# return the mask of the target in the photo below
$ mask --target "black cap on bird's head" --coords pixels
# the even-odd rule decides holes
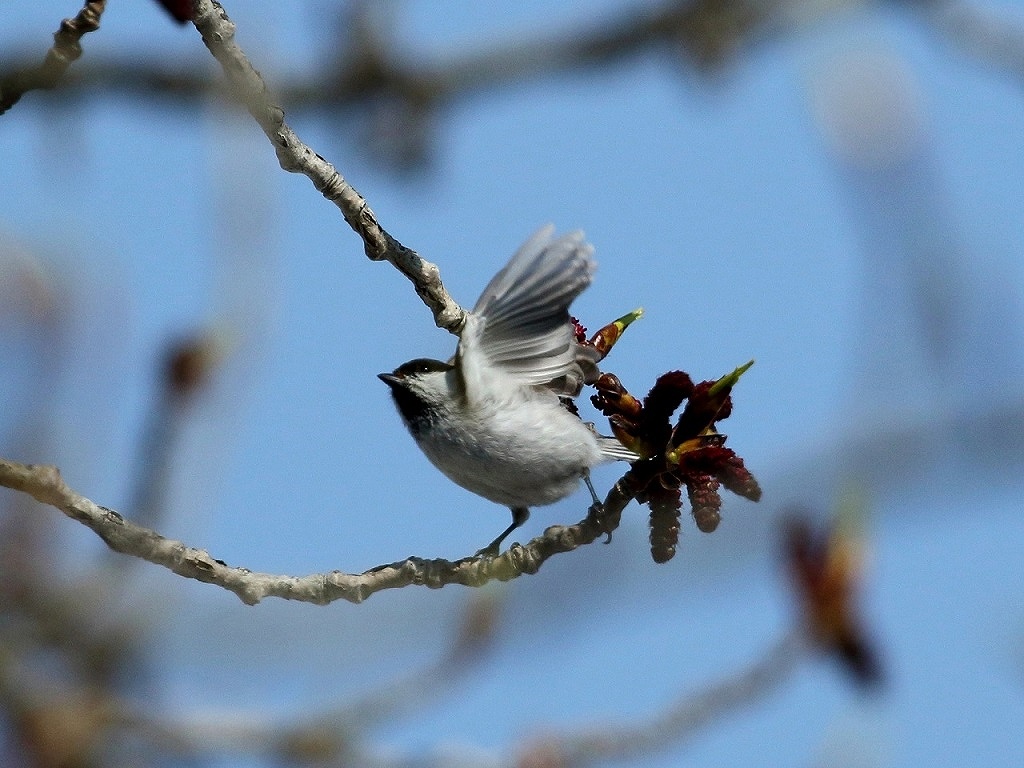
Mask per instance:
[[[391,373],[385,373],[377,374],[379,378],[393,388],[401,382],[412,376],[434,372],[446,372],[454,368],[452,364],[429,358],[419,358],[408,361],[397,368]]]
[[[378,378],[388,385],[399,412],[410,430],[415,434],[433,419],[438,403],[428,396],[432,391],[419,384],[425,375],[436,373],[445,374],[455,366],[449,363],[427,358],[417,358],[401,365],[391,373],[378,373]]]

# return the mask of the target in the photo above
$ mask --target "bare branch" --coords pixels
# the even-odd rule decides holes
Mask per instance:
[[[649,757],[653,751],[666,748],[697,732],[734,709],[750,703],[773,690],[786,680],[806,651],[808,641],[798,628],[785,634],[747,668],[717,683],[706,687],[696,694],[683,697],[660,713],[636,725],[603,725],[565,736],[552,735],[535,743],[519,761],[520,766],[547,766],[563,768],[616,760],[630,760],[641,756]]]
[[[684,66],[689,63],[699,72],[712,71],[735,59],[735,54],[764,40],[791,34],[812,15],[807,0],[666,0],[662,3],[627,3],[620,13],[595,21],[586,13],[565,29],[481,44],[477,49],[440,57],[394,55],[397,46],[386,33],[366,32],[369,26],[360,19],[343,21],[348,37],[331,34],[329,51],[338,56],[323,55],[319,70],[275,84],[275,92],[292,108],[338,108],[390,98],[430,110],[473,96],[593,67],[607,66],[653,52],[664,52],[668,61]],[[129,59],[113,58],[93,62],[76,77],[74,86],[89,89],[114,89],[158,97],[171,96],[183,103],[216,89],[205,69],[185,61],[170,66],[137,54]],[[817,14],[825,20],[857,3],[852,0],[835,1]]]
[[[182,719],[155,713],[146,703],[110,696],[94,708],[109,721],[182,755],[275,755],[288,764],[362,764],[369,755],[364,736],[369,727],[427,700],[436,702],[439,689],[447,686],[470,666],[462,653],[446,655],[408,678],[384,684],[370,696],[287,722],[257,712],[204,710]],[[566,733],[552,732],[526,742],[515,759],[504,759],[495,753],[479,765],[515,765],[524,768],[568,768],[649,758],[655,751],[667,749],[694,735],[706,733],[706,729],[741,707],[752,705],[787,682],[812,647],[800,628],[791,629],[765,648],[747,667],[685,695],[635,725],[600,723]],[[448,764],[421,756],[414,760],[373,756],[372,765],[419,766]]]
[[[54,35],[54,44],[48,51],[42,64],[34,68],[17,72],[0,80],[0,115],[4,114],[28,91],[40,89],[52,89],[74,61],[82,55],[81,38],[86,34],[99,28],[101,16],[105,8],[106,0],[88,0],[75,18],[63,20],[58,31]]]
[[[387,260],[414,283],[416,292],[432,312],[437,326],[457,334],[464,324],[466,312],[454,301],[443,286],[437,266],[423,259],[414,251],[404,246],[381,227],[366,201],[338,172],[331,164],[301,141],[284,120],[284,109],[270,102],[265,82],[235,41],[235,26],[216,0],[196,0],[194,23],[209,50],[221,65],[233,92],[244,104],[274,146],[282,169],[307,176],[320,193],[339,208],[350,227],[362,238],[367,256],[374,260]]]
[[[484,659],[495,628],[491,625],[495,609],[495,593],[477,591],[468,602],[465,617],[434,661],[391,680],[377,681],[368,693],[299,714],[273,715],[262,709],[220,709],[203,707],[180,714],[160,710],[149,698],[100,686],[78,689],[62,686],[48,686],[23,669],[33,667],[17,658],[17,652],[0,654],[0,702],[6,711],[19,713],[16,721],[38,727],[32,734],[50,754],[57,752],[64,760],[38,760],[32,765],[80,765],[73,756],[99,753],[125,733],[162,757],[194,762],[219,756],[252,757],[284,766],[331,765],[399,765],[370,758],[369,731],[373,727],[436,705],[439,697],[450,695],[451,687]],[[70,634],[83,628],[76,623],[66,626]],[[82,606],[83,613],[93,616],[93,607]],[[88,727],[71,728],[68,723],[86,723]],[[110,653],[123,653],[124,649],[118,646]],[[99,760],[88,765],[107,764]]]
[[[602,510],[595,510],[576,525],[551,527],[525,545],[515,543],[500,557],[474,556],[454,561],[414,557],[377,567],[357,575],[335,571],[300,577],[262,573],[231,566],[212,557],[208,552],[165,537],[91,501],[68,487],[56,467],[45,465],[26,465],[0,458],[0,486],[27,493],[40,502],[51,505],[94,531],[111,549],[164,567],[179,575],[221,587],[236,594],[245,604],[254,605],[269,596],[323,605],[338,600],[360,603],[378,591],[416,585],[438,588],[451,584],[478,587],[494,580],[507,581],[525,574],[535,574],[547,559],[556,554],[571,551],[610,533],[616,526],[621,512],[633,495],[623,480],[613,487]]]
[[[930,3],[921,3],[918,9],[926,21],[963,53],[986,65],[1019,81],[1024,78],[1024,27],[1017,17],[988,8],[955,0],[944,0]]]

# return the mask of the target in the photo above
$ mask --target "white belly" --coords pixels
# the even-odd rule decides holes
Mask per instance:
[[[506,404],[501,409],[497,405],[478,414],[469,430],[444,429],[434,424],[427,435],[419,435],[418,443],[433,464],[457,484],[489,500],[510,507],[529,507],[554,503],[575,491],[583,474],[602,459],[596,438],[580,419],[562,408],[554,397],[543,393],[541,402]]]

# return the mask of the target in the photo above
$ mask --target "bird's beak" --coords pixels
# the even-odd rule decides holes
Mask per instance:
[[[393,389],[402,386],[402,378],[391,373],[378,373],[378,378]]]

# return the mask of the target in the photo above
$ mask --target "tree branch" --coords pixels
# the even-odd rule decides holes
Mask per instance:
[[[648,719],[634,725],[606,724],[586,729],[576,734],[552,735],[535,743],[519,761],[519,765],[528,766],[540,765],[561,768],[648,757],[655,751],[664,749],[703,729],[724,715],[769,693],[785,681],[800,659],[804,658],[808,647],[806,638],[800,629],[794,629],[783,635],[747,668],[703,689],[695,694],[684,696]]]
[[[99,28],[101,16],[105,8],[106,0],[92,0],[86,2],[74,19],[64,19],[54,37],[54,44],[48,51],[42,64],[35,68],[19,71],[0,80],[0,115],[4,114],[28,91],[40,89],[52,89],[74,61],[82,55],[81,38],[86,34]]]
[[[564,29],[480,44],[477,49],[440,56],[413,55],[384,33],[371,28],[375,19],[366,20],[368,3],[345,9],[349,17],[319,25],[331,36],[317,71],[276,83],[275,91],[293,108],[338,108],[390,98],[431,110],[480,94],[598,66],[605,66],[654,52],[665,52],[672,63],[691,64],[700,71],[713,70],[731,61],[735,54],[762,41],[792,33],[810,18],[807,0],[668,0],[627,4],[618,12],[596,20],[584,13]],[[153,97],[168,96],[185,103],[215,89],[205,69],[185,60],[167,66],[143,54],[94,61],[76,76],[74,86],[84,89],[115,89]],[[817,14],[825,20],[857,3],[852,0],[835,1]],[[347,34],[330,34],[336,26],[342,26]]]
[[[935,2],[917,4],[914,9],[955,47],[962,53],[975,60],[1013,78],[1019,83],[1024,77],[1024,26],[1013,15],[991,8],[958,0],[942,0]]]
[[[220,64],[233,92],[243,103],[274,146],[282,169],[307,176],[322,195],[339,208],[350,227],[362,238],[367,256],[373,260],[387,260],[413,282],[416,292],[433,313],[436,325],[453,333],[461,331],[467,313],[448,294],[441,281],[438,267],[399,242],[380,225],[366,201],[338,172],[331,164],[301,141],[284,120],[284,110],[270,101],[265,82],[235,41],[235,26],[216,0],[196,0],[194,23],[208,49]]]
[[[212,557],[208,552],[165,537],[152,530],[133,523],[115,511],[99,505],[67,487],[56,467],[47,465],[26,465],[0,458],[0,485],[26,494],[55,508],[94,531],[111,549],[164,567],[179,575],[221,587],[236,594],[245,604],[254,605],[269,596],[322,605],[339,600],[360,603],[378,591],[416,585],[438,588],[451,584],[478,587],[494,580],[507,581],[523,575],[536,573],[547,559],[556,554],[574,550],[610,533],[617,525],[621,511],[633,497],[627,483],[620,481],[611,490],[602,510],[594,510],[576,525],[551,527],[525,545],[514,543],[503,555],[492,557],[475,555],[455,561],[414,557],[370,569],[358,575],[335,571],[299,577],[256,572],[229,565]]]

